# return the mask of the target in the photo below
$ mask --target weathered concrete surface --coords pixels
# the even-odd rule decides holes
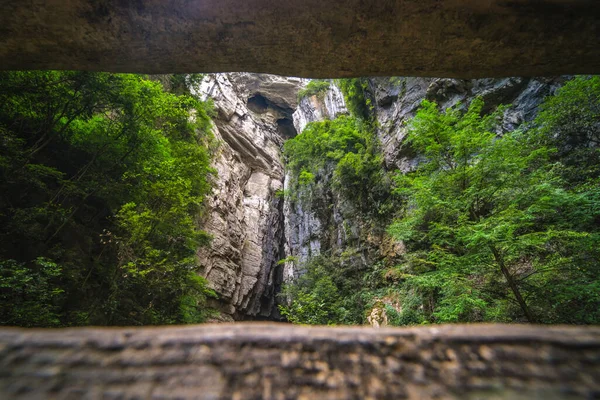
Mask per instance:
[[[4,328],[0,330],[0,397],[4,399],[21,398],[75,399],[186,398],[223,399],[350,399],[404,398],[517,399],[596,398],[600,393],[600,327],[545,327],[510,325],[443,326],[405,329],[341,328],[304,327],[272,324],[221,324],[200,326],[156,328],[90,328],[55,330],[31,330]]]
[[[250,71],[309,77],[337,77],[355,75],[443,76],[447,77],[550,76],[565,74],[600,73],[600,8],[597,0],[236,0],[137,0],[133,1],[83,0],[3,0],[0,18],[0,69],[74,69],[156,73]]]

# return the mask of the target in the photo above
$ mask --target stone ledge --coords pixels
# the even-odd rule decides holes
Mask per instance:
[[[427,76],[468,78],[518,76],[548,76],[600,73],[600,9],[596,0],[421,0],[400,1],[362,0],[204,0],[200,1],[178,0],[95,1],[77,0],[3,0],[0,18],[0,69],[68,69],[152,73],[248,71],[307,77],[380,76]]]
[[[144,328],[76,328],[56,330],[0,328],[0,395],[3,399],[20,398],[105,398],[126,399],[141,398],[270,399],[423,398],[484,398],[513,399],[594,398],[600,394],[600,327],[547,327],[516,325],[455,325],[398,329],[304,327],[280,324],[223,324],[179,327]]]

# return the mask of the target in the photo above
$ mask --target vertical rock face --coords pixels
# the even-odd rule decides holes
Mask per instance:
[[[284,204],[284,221],[285,237],[284,250],[287,260],[284,265],[284,281],[289,281],[303,272],[296,267],[306,262],[311,256],[320,254],[322,226],[323,222],[313,211],[303,208],[298,202],[292,202],[286,197]],[[309,96],[301,99],[296,110],[293,115],[293,123],[298,133],[302,132],[308,123],[330,119],[334,119],[339,115],[348,113],[342,92],[337,86],[331,85],[323,96]],[[286,173],[284,181],[285,190],[289,190],[290,176]]]
[[[208,201],[204,227],[214,237],[210,247],[198,249],[198,257],[203,267],[203,273],[219,296],[219,300],[215,305],[221,312],[223,319],[266,318],[277,318],[274,293],[281,282],[282,272],[277,263],[283,256],[283,200],[275,194],[283,188],[284,171],[281,156],[281,147],[285,138],[295,136],[292,120],[292,114],[297,105],[296,95],[302,83],[301,79],[252,74],[217,74],[207,76],[198,90],[202,96],[213,99],[217,112],[214,133],[220,145],[212,163],[218,174],[212,195]]]
[[[565,78],[526,78],[515,77],[500,79],[481,79],[469,80],[430,78],[376,78],[369,80],[376,102],[375,113],[379,126],[378,133],[387,169],[398,168],[405,171],[413,168],[417,158],[403,143],[407,130],[406,121],[414,116],[423,98],[434,101],[443,109],[462,103],[466,107],[474,97],[480,97],[485,101],[485,110],[490,110],[501,104],[510,106],[505,114],[502,126],[502,132],[512,130],[535,117],[538,106],[546,96],[550,95],[564,82]]]
[[[334,119],[341,114],[348,113],[342,92],[336,85],[331,85],[323,96],[313,96],[305,97],[298,103],[298,108],[293,115],[293,123],[298,133],[301,133],[308,123],[318,121],[322,121],[328,119]]]

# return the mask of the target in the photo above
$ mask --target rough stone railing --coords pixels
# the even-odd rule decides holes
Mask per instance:
[[[410,398],[513,399],[599,398],[600,394],[600,327],[545,327],[514,325],[465,325],[396,329],[302,327],[282,324],[234,324],[155,328],[79,328],[56,330],[0,328],[0,398],[98,399],[171,398],[238,399],[348,399]]]

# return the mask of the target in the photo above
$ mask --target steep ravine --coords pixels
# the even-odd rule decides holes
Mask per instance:
[[[363,217],[341,198],[334,196],[321,200],[331,202],[331,206],[317,213],[280,196],[287,183],[281,153],[284,141],[300,132],[309,122],[330,119],[348,112],[341,91],[333,83],[324,95],[306,97],[298,104],[297,93],[306,84],[306,80],[259,74],[231,73],[208,75],[199,90],[206,97],[213,99],[217,113],[215,119],[215,136],[221,144],[213,163],[218,174],[204,223],[206,230],[214,236],[211,247],[198,250],[198,256],[204,268],[203,274],[220,297],[213,305],[221,312],[221,320],[265,319],[280,319],[276,296],[283,282],[301,274],[301,263],[324,251],[347,252],[352,263],[373,263],[385,258],[388,262],[403,253],[403,244],[395,242],[384,233],[367,230]],[[481,96],[490,109],[500,104],[511,104],[503,120],[503,130],[507,131],[533,118],[540,102],[562,84],[563,78],[517,78],[468,80],[421,78],[371,78],[368,85],[375,102],[373,111],[378,123],[378,132],[385,168],[409,171],[420,158],[404,144],[406,121],[414,115],[421,101],[426,98],[435,101],[444,109],[459,103],[468,104],[475,96]],[[296,260],[280,265],[283,259]]]

